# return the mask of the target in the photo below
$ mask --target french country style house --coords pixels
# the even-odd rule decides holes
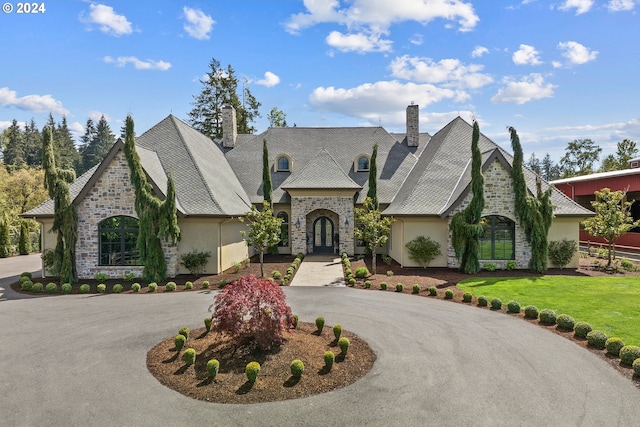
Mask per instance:
[[[169,172],[175,183],[181,240],[176,246],[164,245],[169,277],[188,272],[179,262],[181,254],[195,250],[211,252],[205,273],[218,274],[252,254],[240,234],[245,225],[239,220],[253,205],[262,206],[262,141],[267,140],[273,187],[274,214],[283,219],[278,251],[283,254],[364,253],[366,248],[354,238],[354,208],[362,204],[367,193],[372,147],[377,143],[377,191],[381,212],[395,218],[388,244],[380,250],[404,266],[418,266],[408,256],[406,243],[423,234],[441,244],[442,255],[431,262],[430,266],[457,268],[457,263],[451,243],[449,224],[453,214],[466,207],[471,198],[471,148],[472,126],[459,116],[433,135],[419,132],[419,106],[411,105],[406,108],[406,133],[391,133],[380,127],[277,127],[256,135],[237,134],[235,112],[231,106],[223,108],[223,139],[211,140],[171,114],[136,138],[136,147],[144,169],[158,196],[163,199]],[[141,274],[136,248],[138,219],[133,205],[135,197],[122,141],[118,140],[101,163],[80,177],[69,188],[78,213],[77,272],[79,278],[91,278],[99,271],[118,278],[127,273]],[[483,223],[486,231],[481,243],[482,262],[492,262],[500,268],[509,260],[515,261],[519,268],[527,268],[531,252],[515,213],[512,174],[512,155],[481,134],[479,145],[482,154],[485,200]],[[579,239],[579,221],[592,213],[554,189],[552,196],[555,216],[548,240]],[[24,215],[42,222],[42,248],[55,248],[56,236],[49,232],[53,221],[53,204],[50,200]],[[536,193],[536,176],[532,171],[524,170],[531,195]],[[569,266],[578,266],[577,254]]]

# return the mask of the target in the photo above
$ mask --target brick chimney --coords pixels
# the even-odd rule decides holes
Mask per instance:
[[[236,112],[234,107],[230,105],[226,105],[222,107],[222,115],[223,147],[228,148],[234,148],[237,138],[237,131]]]
[[[412,104],[406,107],[406,131],[407,143],[409,147],[417,147],[419,144],[419,106]]]

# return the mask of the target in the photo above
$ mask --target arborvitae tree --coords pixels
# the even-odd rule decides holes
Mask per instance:
[[[373,208],[378,211],[379,207],[379,204],[377,196],[377,167],[376,163],[378,147],[378,145],[376,142],[373,147],[373,151],[371,157],[369,167],[368,186],[368,190],[367,197],[371,198],[373,204]]]
[[[143,273],[143,279],[150,282],[157,282],[165,280],[167,267],[163,252],[161,239],[176,244],[180,237],[180,230],[177,224],[175,193],[174,182],[169,174],[168,178],[166,199],[162,201],[153,194],[152,186],[147,180],[135,147],[134,124],[132,117],[127,115],[126,122],[125,152],[131,175],[131,181],[135,190],[135,207],[139,221],[139,228],[137,244],[141,262],[144,266]]]
[[[29,230],[26,220],[21,220],[20,233],[18,247],[18,251],[20,255],[28,255],[31,251],[31,244]]]
[[[9,222],[5,214],[0,219],[0,258],[4,258],[12,256],[12,250],[9,229]]]
[[[473,274],[480,271],[479,254],[479,240],[484,232],[483,227],[480,223],[485,202],[484,197],[484,178],[482,174],[482,155],[478,145],[480,133],[478,123],[474,120],[473,127],[471,150],[472,152],[472,164],[471,177],[472,198],[468,206],[464,209],[454,214],[451,220],[450,229],[452,237],[452,243],[456,256],[460,263],[459,270],[468,274]]]
[[[111,130],[106,119],[103,114],[92,132],[93,134],[87,145],[82,151],[82,173],[83,173],[102,161],[112,146],[115,140],[115,135]],[[90,124],[88,120],[87,125],[87,130],[83,139],[83,143],[87,135],[91,132],[89,126]]]
[[[270,208],[272,208],[272,184],[268,152],[267,143],[266,139],[263,139],[263,172],[262,181],[263,189],[264,201],[268,203]]]
[[[548,233],[553,217],[553,207],[551,201],[551,187],[542,193],[540,178],[537,179],[537,197],[530,196],[528,190],[523,170],[523,159],[522,148],[516,131],[513,127],[509,127],[514,154],[513,167],[513,179],[515,198],[515,209],[521,225],[524,230],[527,241],[531,246],[531,259],[528,267],[536,273],[546,272],[548,260]]]
[[[72,283],[76,277],[75,268],[75,250],[78,234],[77,230],[78,224],[77,211],[71,200],[68,184],[75,180],[75,171],[71,168],[63,169],[56,166],[52,127],[46,126],[43,132],[43,167],[45,172],[44,185],[54,203],[54,219],[51,231],[57,233],[57,241],[54,253],[54,270],[59,271],[61,283]]]
[[[12,123],[3,133],[4,143],[3,156],[4,164],[8,171],[16,169],[26,165],[26,162],[24,150],[24,135],[16,119],[13,119]]]

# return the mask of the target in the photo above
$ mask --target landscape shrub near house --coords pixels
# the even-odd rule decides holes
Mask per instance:
[[[261,367],[259,363],[255,361],[252,361],[247,364],[245,368],[245,373],[249,382],[253,384],[256,380],[259,373],[261,369]]]
[[[598,349],[604,349],[608,338],[607,334],[602,331],[598,330],[591,330],[586,336],[588,343],[588,345],[594,347]]]
[[[465,303],[470,303],[472,300],[473,295],[469,292],[465,292],[463,295],[462,301]]]
[[[357,278],[364,278],[368,277],[370,273],[366,267],[358,267],[357,269],[356,267],[355,276]]]
[[[530,319],[537,319],[539,314],[539,311],[537,307],[532,305],[529,305],[524,308],[525,318]]]
[[[57,284],[52,282],[50,283],[48,283],[45,288],[46,293],[50,294],[54,294],[57,293]]]
[[[488,305],[488,298],[484,296],[479,296],[477,300],[477,302],[478,306],[483,307],[487,307]]]
[[[350,345],[350,340],[346,337],[341,337],[338,341],[338,345],[341,350],[342,355],[346,355]]]
[[[446,289],[444,298],[447,299],[453,299],[454,295],[454,292],[450,289]]]
[[[621,349],[626,345],[624,343],[620,338],[616,337],[611,337],[606,340],[605,344],[605,348],[608,354],[615,356],[619,356],[619,353]]]
[[[194,364],[196,360],[196,353],[195,349],[191,348],[188,348],[184,353],[182,357],[186,365],[189,366]]]
[[[133,283],[131,286],[131,288],[132,292],[137,293],[140,291],[141,287],[142,286],[138,283]]]
[[[587,338],[587,334],[592,331],[592,329],[591,325],[585,322],[578,322],[574,327],[574,337],[578,338],[585,339]]]
[[[115,284],[112,289],[112,292],[115,293],[121,293],[123,290],[123,286],[120,284]]]
[[[82,294],[86,294],[90,292],[90,285],[88,284],[82,284],[79,289],[79,292]]]
[[[540,313],[539,315],[540,323],[547,325],[552,325],[556,324],[557,316],[554,310],[548,309],[543,309]]]
[[[412,293],[415,294],[419,294],[421,289],[419,284],[414,284],[412,288]]]
[[[571,261],[577,250],[578,246],[576,240],[568,240],[566,238],[560,241],[550,241],[548,245],[548,252],[549,258],[554,266],[561,268],[563,268]]]
[[[291,375],[297,378],[301,377],[301,376],[304,371],[304,364],[301,360],[297,359],[296,359],[294,360],[293,360],[290,366]]]
[[[35,282],[32,287],[32,291],[35,293],[42,293],[44,290],[44,286],[42,283],[38,282]]]
[[[207,251],[199,251],[194,249],[190,252],[181,255],[180,260],[180,265],[184,266],[192,275],[202,274],[211,255],[211,252]]]
[[[494,298],[490,301],[491,309],[494,310],[500,310],[502,307],[502,301],[498,298]]]
[[[180,352],[184,346],[187,340],[185,336],[181,334],[179,334],[175,336],[174,341],[175,348],[177,352]]]
[[[61,290],[63,294],[70,294],[72,291],[72,285],[69,283],[65,283],[61,286]]]
[[[331,369],[334,363],[335,359],[335,354],[331,351],[329,350],[324,353],[324,360],[326,368],[329,370]]]
[[[106,291],[106,284],[102,283],[101,283],[97,285],[97,292],[100,293],[105,293]]]
[[[318,334],[322,333],[323,327],[324,329],[325,319],[322,317],[318,317],[315,319],[315,323],[317,330]]]
[[[575,325],[575,321],[573,317],[569,315],[565,314],[562,314],[557,317],[556,322],[559,328],[560,329],[566,331],[571,331],[574,329]]]
[[[515,314],[520,313],[521,309],[521,307],[519,303],[517,301],[513,300],[507,304],[507,312],[510,313]]]
[[[206,366],[208,377],[210,380],[214,380],[218,373],[220,364],[218,360],[216,359],[212,359],[207,362]]]
[[[440,244],[429,237],[426,237],[421,235],[412,240],[405,245],[409,254],[409,258],[416,262],[423,268],[427,268],[431,261],[441,254]]]

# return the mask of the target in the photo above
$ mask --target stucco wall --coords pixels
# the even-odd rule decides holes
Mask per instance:
[[[404,217],[402,218],[396,218],[392,231],[392,235],[391,256],[404,267],[421,267],[418,263],[410,259],[408,251],[405,244],[421,235],[427,237],[440,244],[441,255],[435,258],[429,265],[431,267],[447,267],[448,222],[447,219],[428,217],[421,218],[415,217]],[[397,234],[401,235],[398,237],[394,236]]]
[[[231,219],[221,223],[221,258],[219,262],[221,266],[221,272],[233,266],[235,263],[242,262],[245,258],[249,257],[249,250],[240,231],[247,230],[246,225],[237,219]]]
[[[211,253],[204,271],[204,273],[211,274],[217,274],[220,272],[219,261],[219,243],[220,239],[219,228],[219,224],[220,220],[216,219],[202,218],[182,218],[179,222],[179,226],[181,230],[181,240],[178,247],[178,256],[194,251],[203,252],[207,251]],[[189,274],[189,271],[183,266],[179,264],[178,274]]]
[[[579,223],[584,218],[576,218],[556,217],[553,221],[548,234],[548,241],[560,241],[563,239],[573,240],[579,243]],[[564,268],[578,268],[579,264],[579,251],[576,251],[570,263]],[[547,266],[554,267],[550,260]]]
[[[53,218],[43,218],[38,220],[41,224],[41,249],[43,253],[47,250],[54,250],[56,245],[57,233],[49,232],[53,224]],[[43,262],[42,267],[42,273],[43,277],[47,277],[50,275],[48,271],[46,271]]]

